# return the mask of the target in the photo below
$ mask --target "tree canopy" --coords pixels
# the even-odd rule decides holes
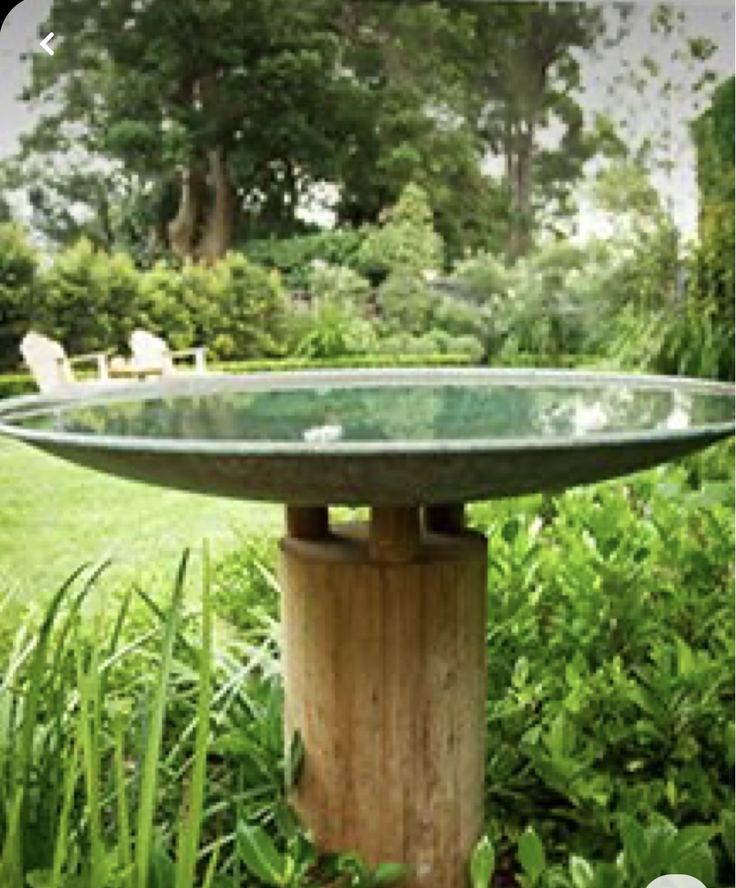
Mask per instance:
[[[160,250],[209,262],[246,237],[295,234],[308,228],[299,210],[318,185],[328,185],[337,222],[348,226],[374,222],[411,181],[427,191],[437,226],[452,257],[471,249],[494,247],[520,254],[530,245],[540,202],[562,206],[593,147],[575,94],[580,81],[576,51],[594,44],[605,28],[599,11],[581,4],[350,3],[345,0],[186,0],[55,0],[46,28],[65,34],[64,53],[34,59],[33,78],[25,97],[45,102],[46,113],[24,141],[25,164],[17,166],[15,181],[35,179],[32,197],[50,234],[64,241],[76,227],[105,247],[126,246],[131,239],[152,259]],[[562,133],[556,147],[543,144],[539,135],[554,121]],[[504,159],[505,174],[492,176],[487,162],[492,155]],[[123,220],[111,204],[124,205]]]

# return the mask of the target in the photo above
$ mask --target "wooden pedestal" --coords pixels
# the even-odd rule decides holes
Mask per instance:
[[[326,530],[328,523],[313,512],[309,521],[290,516],[289,531],[302,530],[307,539],[288,536],[282,543],[286,742],[299,730],[305,746],[304,769],[291,797],[295,808],[323,850],[356,850],[372,865],[388,860],[410,864],[415,874],[401,888],[467,888],[469,855],[482,829],[486,690],[485,639],[486,615],[486,545],[483,536],[460,529],[456,522],[435,522],[428,513],[425,526],[442,525],[443,533],[420,531],[417,510],[374,510],[371,533],[359,525]]]

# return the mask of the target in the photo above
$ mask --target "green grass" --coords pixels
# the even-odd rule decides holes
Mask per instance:
[[[112,576],[166,572],[169,576],[183,549],[209,539],[215,553],[231,547],[241,534],[277,533],[281,524],[281,510],[275,506],[219,499],[158,488],[110,477],[68,464],[26,446],[0,439],[0,596],[10,592],[25,598],[49,595],[81,563],[112,559]]]

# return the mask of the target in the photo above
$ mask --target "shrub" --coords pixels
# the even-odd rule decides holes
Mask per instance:
[[[357,270],[359,266],[357,257],[362,243],[370,229],[339,229],[283,239],[268,239],[247,241],[243,246],[243,252],[252,261],[266,268],[278,270],[289,288],[295,290],[305,290],[308,286],[311,270],[316,260],[333,266],[343,266]]]
[[[733,576],[733,447],[723,444],[694,461],[641,474],[630,480],[569,491],[565,494],[474,506],[472,522],[487,530],[492,557],[489,578],[489,687],[488,828],[502,858],[517,855],[517,841],[530,823],[542,838],[549,867],[567,863],[571,854],[593,861],[614,861],[623,843],[620,831],[626,817],[647,826],[664,817],[680,829],[705,823],[704,843],[717,860],[722,876],[705,884],[731,885],[734,875],[728,849],[734,832],[725,818],[733,808],[733,630],[731,617]],[[639,888],[634,869],[620,879],[594,883]],[[707,478],[693,478],[694,464]],[[552,879],[537,884],[568,886]]]
[[[418,335],[431,328],[436,299],[421,272],[408,268],[396,268],[378,288],[377,298],[380,315],[382,331],[388,334],[403,332]]]
[[[287,332],[286,321],[287,306],[286,297],[277,272],[270,272],[256,265],[241,254],[232,253],[208,270],[214,279],[212,286],[213,302],[199,305],[202,315],[202,340],[211,346],[214,357],[227,359],[282,355],[285,350]]]
[[[609,344],[609,355],[621,366],[627,369],[658,373],[711,378],[733,378],[733,339],[714,301],[684,297],[679,303],[651,314],[644,314],[630,306],[618,316],[614,335]]]
[[[499,259],[489,253],[482,253],[471,258],[465,259],[456,266],[450,281],[453,287],[461,297],[470,302],[477,304],[495,305],[497,300],[506,298],[509,290],[512,285],[512,275],[508,267]]]
[[[331,265],[320,262],[315,262],[310,269],[307,280],[307,289],[313,299],[321,299],[342,304],[347,303],[353,304],[357,307],[367,310],[371,297],[371,286],[367,279],[348,267]]]
[[[33,393],[37,391],[36,385],[32,377],[27,374],[6,374],[0,376],[0,399],[4,398]]]
[[[387,211],[385,219],[380,228],[370,233],[362,243],[358,256],[360,267],[370,274],[382,277],[392,272],[413,273],[441,268],[443,261],[443,244],[433,225],[432,212],[426,192],[417,185],[409,184],[403,190],[396,205]]]
[[[206,344],[213,358],[227,359],[282,355],[286,348],[288,304],[277,272],[267,271],[239,254],[231,254],[212,266],[186,265],[180,269],[161,262],[141,274],[126,254],[106,254],[84,239],[55,255],[53,263],[39,275],[35,301],[23,289],[13,290],[14,303],[33,305],[32,324],[42,332],[60,341],[70,355],[102,350],[127,351],[129,335],[135,327],[143,327],[163,336],[174,349]],[[13,348],[17,349],[20,330],[13,330]],[[27,254],[24,267],[28,275],[32,254]],[[8,272],[14,282],[20,272]]]
[[[35,285],[38,263],[37,254],[28,241],[22,228],[15,223],[1,223],[0,228],[0,367],[11,368],[20,364],[19,342],[29,327],[34,313],[34,304],[37,294]]]
[[[117,253],[110,255],[98,250],[87,239],[83,239],[56,255],[53,264],[42,272],[39,279],[39,302],[35,317],[35,323],[41,331],[62,342],[68,354],[86,353],[103,349],[121,349],[125,348],[138,301],[139,287],[139,276],[129,256]]]
[[[444,331],[435,329],[421,335],[403,334],[394,334],[381,339],[377,347],[393,360],[409,355],[422,356],[416,363],[441,363],[443,359],[452,359],[451,363],[479,364],[484,356],[482,343],[473,336],[452,336]]]
[[[472,362],[467,354],[449,352],[445,354],[431,353],[422,353],[420,343],[425,340],[410,338],[406,342],[408,348],[399,347],[387,351],[322,359],[318,358],[289,357],[277,360],[268,360],[258,359],[249,361],[221,362],[215,365],[218,369],[231,373],[274,372],[297,370],[343,368],[347,369],[358,368],[424,367],[429,366],[445,367],[450,366],[466,366]],[[376,344],[382,348],[390,341],[382,339]],[[418,345],[416,351],[407,350],[414,344]]]
[[[141,274],[139,293],[135,311],[135,325],[162,335],[173,348],[180,349],[202,344],[204,331],[211,308],[218,300],[216,289],[218,278],[209,268],[189,264],[180,269],[174,268],[163,262],[159,262],[150,269]]]
[[[715,338],[718,344],[717,369],[713,375],[734,379],[734,248],[735,244],[734,221],[734,80],[732,76],[715,90],[710,108],[694,123],[693,130],[698,158],[698,179],[700,195],[699,245],[694,254],[691,296],[717,324],[718,332]]]
[[[293,321],[293,333],[295,340],[294,354],[298,357],[313,359],[328,359],[368,353],[376,347],[375,332],[370,322],[351,303],[342,303],[325,298],[318,300]]]
[[[474,337],[477,341],[482,341],[486,338],[487,332],[492,325],[493,314],[491,308],[487,306],[475,306],[459,299],[444,296],[436,295],[433,301],[432,312],[432,325],[434,329],[439,329],[451,337],[466,336]]]

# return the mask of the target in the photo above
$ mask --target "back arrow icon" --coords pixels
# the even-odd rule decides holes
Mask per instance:
[[[54,56],[54,50],[50,47],[49,42],[54,38],[54,32],[50,32],[40,43],[40,45],[49,55]]]

